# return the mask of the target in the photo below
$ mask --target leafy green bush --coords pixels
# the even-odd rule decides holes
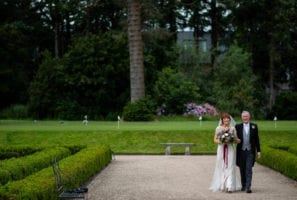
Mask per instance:
[[[274,145],[270,146],[271,148],[276,149],[287,151],[288,151],[290,147],[287,145]]]
[[[111,151],[109,147],[105,146],[96,146],[83,149],[79,152],[74,155],[61,160],[59,162],[63,184],[65,185],[65,189],[79,186],[89,180],[92,176],[100,171],[110,162],[111,158]],[[54,175],[53,170],[51,166],[48,167],[33,174],[21,180],[15,181],[10,182],[5,185],[0,187],[0,199],[18,200],[21,199],[35,200],[39,199],[46,200],[52,200],[57,198],[57,194]]]
[[[258,162],[267,166],[295,180],[297,180],[297,158],[296,154],[291,153],[287,151],[279,149],[275,149],[270,147],[263,146],[261,150],[262,156],[260,157],[262,158],[257,160]]]
[[[119,115],[119,113],[114,112],[110,112],[110,114],[109,112],[105,118],[105,120],[109,121],[113,121],[117,120],[117,119]]]
[[[19,146],[0,146],[0,160],[6,159],[14,157],[20,157],[34,153],[43,149],[40,147],[27,146],[21,145],[17,145]]]
[[[277,149],[289,152],[290,153],[295,154],[297,157],[297,147],[290,145],[292,146],[286,145],[274,145],[269,147],[272,147],[270,148]]]
[[[297,106],[296,102],[297,96],[297,92],[282,92],[281,94],[276,97],[275,103],[273,107],[272,112],[273,116],[277,116],[279,118],[277,119],[286,120],[284,119],[290,120],[297,119]]]
[[[14,105],[7,108],[6,108],[0,112],[0,118],[5,119],[27,119],[29,117],[28,114],[28,107],[24,105],[20,105],[18,104],[19,105]]]
[[[295,154],[297,157],[297,147],[293,146],[295,147],[291,146],[288,150],[288,152]]]
[[[0,160],[2,160],[10,158],[16,158],[21,156],[19,152],[0,152]]]
[[[50,165],[52,159],[56,157],[59,158],[59,159],[70,155],[70,153],[69,149],[62,147],[57,147],[53,148],[49,148],[39,152],[37,152],[31,155],[26,156],[19,158],[13,158],[2,161],[0,168],[0,169],[2,173],[0,173],[0,182],[1,184],[5,184],[9,181],[18,180],[23,178]]]
[[[154,97],[156,101],[160,111],[157,113],[160,115],[166,115],[183,114],[186,103],[191,102],[196,102],[199,97],[199,93],[198,95],[199,88],[192,82],[183,74],[175,71],[169,68],[164,68],[158,75],[158,79],[154,86]]]
[[[67,53],[61,58],[52,58],[49,53],[44,53],[44,58],[30,87],[30,98],[29,103],[30,111],[35,118],[59,118],[65,120],[82,119],[82,116],[87,115],[92,119],[97,119],[104,118],[110,112],[120,111],[129,97],[129,57],[127,47],[127,35],[110,31],[105,33],[93,35],[91,34],[81,37],[76,37],[72,42],[68,49]]]
[[[97,173],[102,169],[107,166],[111,159],[112,153],[109,147],[104,145],[100,146],[96,146],[90,147],[83,149],[79,152],[73,156],[70,156],[60,161],[60,166],[61,174],[64,185],[65,183],[65,188],[70,188],[77,187],[88,181],[90,177]]]
[[[150,121],[154,119],[154,116],[156,112],[156,107],[153,101],[148,97],[144,98],[143,98],[131,103],[130,101],[124,108],[123,112],[123,116],[125,121]]]
[[[69,99],[62,99],[57,103],[56,108],[54,112],[57,113],[56,116],[58,119],[64,119],[73,120],[78,119],[79,115],[80,117],[82,113],[84,113],[80,108],[79,110],[80,106],[79,103],[77,101]]]
[[[214,83],[213,94],[213,98],[217,108],[222,112],[227,112],[234,116],[240,116],[241,110],[248,110],[252,113],[256,113],[261,105],[262,97],[263,89],[257,85],[257,77],[253,74],[252,69],[250,66],[250,54],[236,44],[233,44],[228,50],[221,61],[219,59],[215,66],[214,71],[214,75],[215,79],[213,85]]]

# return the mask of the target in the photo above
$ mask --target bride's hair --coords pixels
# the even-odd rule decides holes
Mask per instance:
[[[224,117],[225,118],[229,118],[231,121],[231,116],[227,113],[222,113],[221,116],[221,121],[223,122]]]
[[[221,126],[219,125],[223,125],[223,119],[225,118],[229,118],[230,120],[230,124],[231,126],[235,126],[236,122],[235,121],[232,117],[232,116],[227,113],[222,113],[220,118],[219,123],[218,125]]]

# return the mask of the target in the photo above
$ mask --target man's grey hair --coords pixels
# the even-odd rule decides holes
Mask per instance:
[[[242,114],[245,113],[247,113],[250,117],[250,115],[249,111],[244,110],[243,112],[242,110]]]

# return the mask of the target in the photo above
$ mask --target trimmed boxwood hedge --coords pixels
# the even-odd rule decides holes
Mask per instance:
[[[278,149],[290,152],[291,153],[296,155],[297,157],[297,147],[293,146],[283,145],[272,145],[274,146],[269,146],[274,149]]]
[[[9,159],[9,158],[18,157],[26,156],[27,155],[32,154],[43,149],[42,147],[36,147],[20,145],[14,146],[4,146],[0,145],[0,160]]]
[[[51,164],[51,160],[56,157],[57,158],[62,159],[60,158],[66,157],[70,155],[70,150],[64,147],[54,147],[52,148],[48,148],[30,155],[18,158],[13,158],[2,161],[0,167],[0,183],[3,185],[10,181],[18,180],[23,178],[50,165]]]
[[[277,147],[275,148],[271,147],[265,146],[261,148],[261,155],[262,153],[261,159],[256,160],[261,164],[265,165],[283,174],[292,179],[297,180],[297,157],[296,150],[293,148]]]
[[[65,158],[59,161],[62,179],[65,189],[79,186],[85,183],[94,175],[102,170],[111,160],[111,149],[107,146],[94,146],[85,148],[73,155]],[[55,180],[53,170],[51,165],[21,180],[9,182],[5,185],[0,187],[0,199],[12,200],[16,200],[20,199],[25,200],[37,200],[41,199],[46,200],[52,200],[57,198],[57,194]]]
[[[297,157],[297,147],[293,147],[291,146],[288,150],[288,152],[295,154]]]

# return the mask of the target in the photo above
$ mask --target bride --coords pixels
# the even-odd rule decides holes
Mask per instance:
[[[235,127],[235,122],[231,116],[226,113],[222,113],[220,121],[218,126],[216,129],[214,137],[214,142],[218,144],[217,152],[216,163],[215,169],[210,188],[213,192],[220,191],[232,192],[240,189],[240,183],[236,175],[236,153],[235,149],[233,145],[235,143],[240,143],[240,139],[238,139]]]

